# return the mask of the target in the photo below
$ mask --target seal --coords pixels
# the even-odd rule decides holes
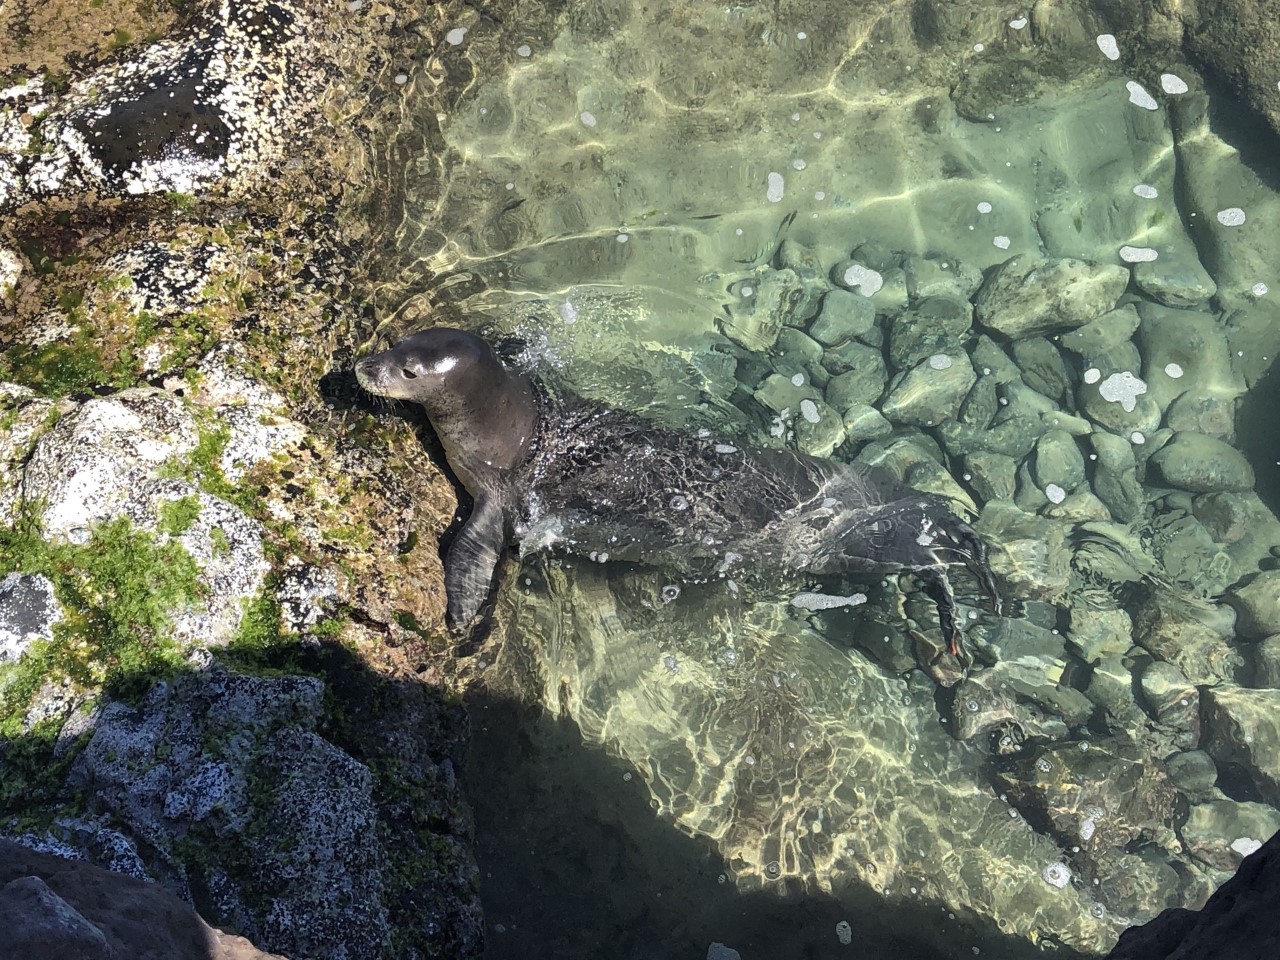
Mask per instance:
[[[949,568],[966,566],[999,610],[999,598],[987,563],[987,544],[950,510],[945,498],[913,490],[878,468],[817,458],[788,450],[756,449],[671,429],[634,414],[552,392],[545,385],[503,363],[486,340],[460,329],[434,328],[413,334],[356,364],[356,379],[368,393],[422,404],[444,448],[450,467],[474,499],[475,507],[445,557],[448,616],[454,627],[468,624],[489,594],[498,559],[514,541],[524,553],[544,548],[662,567],[693,577],[753,575],[773,579],[786,572],[812,575],[914,573],[936,606],[940,627],[952,653],[959,656],[961,637]]]

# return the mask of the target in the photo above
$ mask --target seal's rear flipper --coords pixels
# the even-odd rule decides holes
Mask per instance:
[[[445,581],[450,625],[456,628],[465,626],[473,619],[489,593],[495,569],[505,544],[504,513],[496,496],[482,492],[475,499],[471,514],[449,548],[445,560]]]

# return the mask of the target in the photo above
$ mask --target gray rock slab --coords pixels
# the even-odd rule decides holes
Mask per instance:
[[[1008,337],[1018,338],[1081,326],[1113,308],[1129,282],[1129,272],[1121,265],[1096,263],[1068,258],[1039,260],[1028,255],[1019,255],[1008,260],[989,275],[975,297],[976,317],[979,323]]]
[[[1199,493],[1251,490],[1255,481],[1252,467],[1241,453],[1221,440],[1201,434],[1181,432],[1175,434],[1170,442],[1149,459],[1156,466],[1164,482],[1181,489]]]
[[[1280,803],[1280,690],[1247,688],[1228,683],[1205,689],[1203,696],[1204,748],[1221,767],[1235,765],[1245,772],[1264,799],[1273,805]]]

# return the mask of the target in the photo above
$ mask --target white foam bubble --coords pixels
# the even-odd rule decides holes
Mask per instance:
[[[998,235],[992,239],[992,244],[998,248],[1007,250],[1010,247],[1011,241],[1009,237],[1004,235]]]
[[[1059,861],[1047,865],[1042,871],[1042,876],[1046,883],[1060,889],[1064,888],[1070,883],[1072,874],[1070,870],[1065,863]]]
[[[1119,59],[1120,55],[1117,41],[1114,35],[1108,34],[1101,34],[1096,39],[1097,45],[1101,52],[1110,60],[1115,61]]]
[[[980,42],[974,44],[973,49],[975,52],[982,53],[985,49],[985,45]]]
[[[570,302],[566,301],[558,307],[558,312],[562,319],[567,324],[573,324],[578,318],[578,308]]]
[[[803,41],[807,39],[807,33],[804,31],[798,31],[796,35],[797,40]]]
[[[847,596],[833,595],[817,593],[800,593],[791,599],[790,604],[799,609],[814,611],[832,609],[849,606],[858,606],[867,602],[867,595],[863,593],[855,593]]]
[[[1147,392],[1147,385],[1138,377],[1128,370],[1110,375],[1099,387],[1099,393],[1105,401],[1120,403],[1125,412],[1131,412],[1135,409],[1137,397]]]
[[[860,264],[854,263],[846,269],[843,276],[844,286],[849,287],[859,287],[860,291],[864,296],[871,297],[883,287],[883,277],[879,272]]]
[[[1083,377],[1085,384],[1092,384],[1098,382],[1101,378],[1101,373],[1099,369],[1095,368],[1089,368],[1084,371]]]
[[[1166,365],[1164,369],[1165,374],[1171,378],[1176,379],[1181,378],[1184,374],[1184,370],[1179,364],[1171,362]]]
[[[816,424],[820,421],[821,417],[817,407],[813,400],[806,398],[800,402],[800,410],[804,420],[812,424]]]
[[[767,177],[767,184],[766,199],[770,202],[778,202],[783,199],[785,186],[785,182],[782,174],[775,172],[770,172]]]
[[[979,213],[986,214],[991,212],[993,208],[991,203],[986,201],[982,201],[978,203],[976,208]]]
[[[953,364],[952,358],[944,354],[935,354],[929,358],[929,364],[932,369],[939,370],[944,370],[950,368]]]
[[[755,293],[754,288],[750,285],[745,285],[740,288],[740,295],[744,298],[749,298]]]
[[[1066,499],[1067,493],[1065,489],[1059,485],[1052,483],[1046,485],[1044,492],[1047,498],[1054,504],[1060,504]]]
[[[1267,284],[1263,282],[1258,282],[1251,287],[1250,290],[1251,294],[1256,297],[1260,297],[1264,296],[1269,292],[1269,288]]]
[[[530,46],[526,44],[527,45],[521,45],[516,48],[517,55],[523,58],[527,58],[531,56],[532,50]]]
[[[1010,21],[1008,25],[1013,29],[1018,30],[1026,29],[1025,28],[1028,24],[1028,19],[1025,17],[1020,17]]]
[[[409,76],[405,73],[397,73],[394,78],[394,83],[397,85],[403,85],[408,82]]]
[[[1146,439],[1144,434],[1138,430],[1131,433],[1130,438],[1131,442],[1136,445],[1144,444]]]
[[[1263,846],[1262,842],[1256,839],[1247,837],[1241,837],[1232,841],[1230,845],[1231,850],[1243,856],[1249,856],[1258,850]]]
[[[738,448],[732,445],[723,443],[717,443],[714,448],[717,453],[725,454],[729,454],[737,452]]]
[[[1168,73],[1165,73],[1160,76],[1161,85],[1164,92],[1168,94],[1175,95],[1186,93],[1189,88],[1186,82],[1176,75]]]
[[[588,127],[595,127],[598,121],[594,114],[588,111],[584,111],[580,113],[579,118],[582,124]]]
[[[814,195],[814,200],[821,201],[825,199],[826,195],[824,191],[816,191]]]
[[[795,386],[802,386],[805,382],[805,377],[803,373],[796,373],[791,378],[791,383]]]
[[[1243,209],[1236,207],[1231,207],[1219,211],[1216,216],[1218,222],[1224,226],[1238,226],[1243,224],[1246,220],[1246,215]]]
[[[1154,199],[1158,197],[1158,192],[1156,188],[1147,184],[1137,184],[1133,189],[1133,193],[1137,196],[1144,199]]]
[[[460,45],[463,41],[468,28],[458,27],[448,31],[445,36],[446,42],[452,45]]]
[[[618,243],[623,244],[627,243],[629,240],[629,236],[626,232],[621,232],[617,235],[616,239]]]
[[[1121,260],[1127,263],[1138,263],[1155,261],[1158,257],[1158,253],[1155,249],[1146,247],[1137,247],[1125,245],[1120,248],[1119,252],[1119,256]]]
[[[794,169],[798,171],[806,169],[807,164],[805,160],[797,158],[793,160],[791,164]]]
[[[1127,81],[1126,88],[1129,92],[1129,101],[1142,108],[1153,111],[1158,109],[1158,105],[1154,98],[1148,93],[1142,85],[1134,81]]]

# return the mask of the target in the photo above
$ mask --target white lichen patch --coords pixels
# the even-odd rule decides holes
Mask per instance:
[[[1146,393],[1148,388],[1145,382],[1128,370],[1109,376],[1099,387],[1099,393],[1105,401],[1119,403],[1126,412],[1131,412],[1135,409],[1138,396]]]

